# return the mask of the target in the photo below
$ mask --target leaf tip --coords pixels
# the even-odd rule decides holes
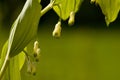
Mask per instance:
[[[110,24],[110,20],[106,17],[105,16],[105,21],[108,28]]]

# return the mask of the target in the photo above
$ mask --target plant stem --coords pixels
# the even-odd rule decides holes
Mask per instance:
[[[42,10],[41,11],[41,16],[42,16],[47,12],[53,8],[55,1],[56,0],[52,1]]]
[[[30,60],[28,53],[24,50],[23,51],[25,54],[28,61]]]
[[[9,54],[7,54],[5,58],[4,62],[1,69],[0,70],[0,80],[2,80],[3,75],[6,69],[9,62]]]

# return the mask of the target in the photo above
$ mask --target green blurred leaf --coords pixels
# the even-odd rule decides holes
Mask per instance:
[[[19,63],[19,56],[18,55],[10,59],[10,62],[7,69],[3,78],[3,80],[21,80],[20,69],[19,65],[20,67]]]
[[[116,17],[117,18],[120,8],[120,0],[96,0],[96,3],[98,3],[100,7],[101,8],[103,13],[105,16],[106,23],[108,26],[111,22],[115,21]]]
[[[19,62],[19,58],[20,57],[16,56],[11,59],[8,67],[9,68],[8,72],[9,70],[9,79],[12,80],[21,80],[20,72],[19,65],[20,67]]]
[[[18,61],[19,62],[17,62],[19,66],[19,70],[21,70],[24,64],[25,60],[25,54],[26,53],[22,52],[17,55]]]
[[[5,73],[3,80],[21,80],[20,72],[25,61],[25,54],[22,52],[20,53],[16,56],[11,58],[9,62],[8,67]]]
[[[0,60],[0,67],[2,65],[1,61],[1,57]]]
[[[8,42],[7,40],[2,49],[2,51],[0,61],[0,70],[5,59],[8,47]]]
[[[12,80],[21,80],[21,76],[20,73],[22,67],[25,61],[25,54],[22,52],[20,53],[16,56],[10,59],[10,62],[8,67],[9,71],[8,69],[9,76],[9,79]]]
[[[56,4],[60,3],[59,4],[60,8],[59,10],[58,6],[54,6],[53,8],[55,12],[59,15],[59,17],[63,18],[61,19],[65,20],[70,16],[70,12],[73,11],[77,12],[83,0],[56,0]],[[61,16],[60,15],[60,10],[61,8],[61,14],[62,12]]]

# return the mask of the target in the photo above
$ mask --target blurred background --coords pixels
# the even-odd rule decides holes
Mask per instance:
[[[101,11],[101,10],[98,5],[90,4],[90,0],[85,0],[80,8],[80,9],[76,14],[76,21],[74,26],[70,27],[68,26],[67,21],[62,21],[62,34],[60,39],[56,39],[52,37],[52,32],[54,28],[54,26],[57,22],[59,18],[58,17],[56,13],[52,10],[50,11],[42,17],[39,24],[38,37],[40,44],[41,49],[41,53],[40,62],[36,64],[37,68],[37,73],[35,76],[31,75],[28,74],[26,68],[27,64],[25,62],[25,64],[22,70],[21,69],[22,80],[120,80],[120,76],[119,78],[120,72],[120,35],[119,37],[120,31],[120,15],[119,13],[118,17],[115,22],[111,23],[109,27],[107,27],[105,22],[104,20],[104,16]],[[19,14],[26,0],[0,0],[0,53],[3,45],[6,40],[7,40],[11,26]],[[43,9],[49,2],[49,0],[41,0],[41,5],[42,3]]]

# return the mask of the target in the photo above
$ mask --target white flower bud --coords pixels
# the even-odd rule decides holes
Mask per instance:
[[[38,52],[39,45],[38,41],[35,41],[34,44],[34,49],[33,47],[34,53],[35,58],[36,57]]]
[[[31,68],[31,74],[36,75],[36,69],[35,65],[32,65]]]
[[[38,62],[40,57],[40,51],[41,53],[40,48],[38,48],[37,51],[37,56],[35,58],[36,62]]]
[[[72,26],[74,24],[75,20],[75,12],[73,10],[70,14],[70,16],[68,22],[69,26]]]
[[[39,55],[41,51],[39,47],[36,52],[38,55]]]
[[[34,44],[34,51],[36,51],[39,46],[39,45],[38,41],[35,41]]]
[[[52,32],[53,37],[59,38],[61,35],[61,22],[59,21],[55,26],[53,33]]]
[[[31,67],[31,63],[32,62],[28,61],[27,69],[27,73],[31,74],[32,70]]]
[[[31,74],[35,75],[36,73],[36,68],[34,64],[32,63],[28,63],[27,71],[30,75]]]

